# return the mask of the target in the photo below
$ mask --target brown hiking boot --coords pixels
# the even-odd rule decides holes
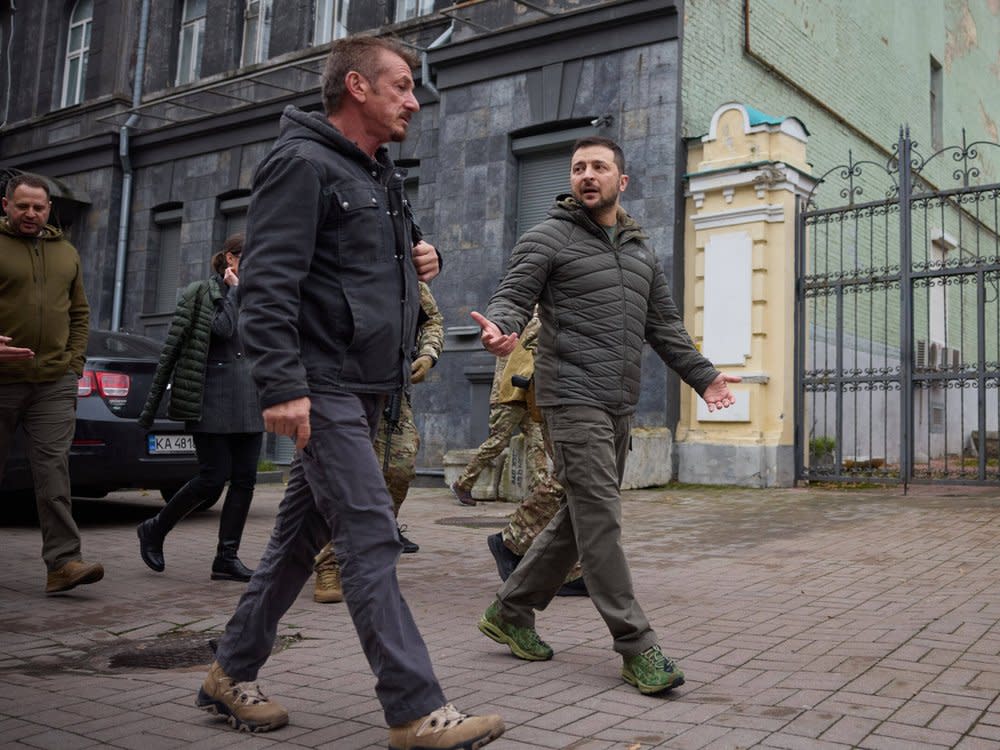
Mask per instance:
[[[504,731],[504,724],[500,715],[470,716],[459,713],[450,703],[425,716],[414,720],[406,724],[390,728],[389,741],[389,750],[477,750],[501,736]]]
[[[94,583],[101,580],[104,575],[103,566],[99,563],[86,563],[81,560],[72,560],[56,570],[48,572],[45,593],[54,593],[67,591],[79,585]]]
[[[316,558],[314,565],[316,576],[314,595],[314,601],[321,603],[335,603],[343,601],[343,596],[340,571],[339,565],[333,553],[332,545],[327,544]]]
[[[196,706],[210,713],[225,717],[229,725],[241,732],[260,733],[280,728],[288,723],[288,711],[276,702],[270,700],[264,696],[256,682],[237,682],[225,674],[218,662],[213,663],[197,697]]]

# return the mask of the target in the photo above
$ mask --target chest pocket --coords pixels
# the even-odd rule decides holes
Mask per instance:
[[[331,195],[333,213],[336,217],[336,230],[337,252],[343,264],[354,265],[393,261],[394,257],[394,242],[391,220],[388,210],[388,204],[384,189],[378,186],[358,186],[337,187]]]

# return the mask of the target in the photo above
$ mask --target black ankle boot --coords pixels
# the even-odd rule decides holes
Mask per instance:
[[[140,548],[140,555],[144,563],[155,572],[162,572],[165,568],[165,564],[162,547],[164,538],[157,529],[156,519],[152,518],[144,521],[136,527]]]
[[[245,566],[239,559],[237,555],[237,546],[232,543],[220,543],[212,567],[211,580],[232,580],[245,582],[249,581],[254,571]]]

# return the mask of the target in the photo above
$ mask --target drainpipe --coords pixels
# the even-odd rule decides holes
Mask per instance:
[[[139,35],[136,53],[136,62],[132,101],[132,112],[125,123],[120,129],[119,156],[122,166],[123,174],[115,268],[113,301],[110,330],[117,331],[121,326],[124,291],[124,282],[131,214],[131,203],[133,180],[133,170],[130,155],[130,131],[139,121],[140,115],[134,111],[141,103],[149,20],[150,0],[143,0],[141,9]]]
[[[440,95],[438,91],[431,81],[428,57],[428,51],[443,45],[449,41],[454,31],[455,23],[453,20],[448,28],[431,43],[426,49],[421,52],[421,83],[432,95],[435,101],[440,101]]]

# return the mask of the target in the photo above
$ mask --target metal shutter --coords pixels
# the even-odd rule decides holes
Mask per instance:
[[[274,455],[273,462],[279,465],[288,465],[292,463],[295,453],[295,443],[291,438],[284,436],[276,436],[274,447]]]
[[[172,312],[176,306],[179,288],[179,267],[181,222],[172,222],[159,225],[159,256],[156,295],[156,312]]]
[[[546,218],[549,210],[554,203],[557,195],[570,192],[569,174],[572,144],[566,144],[556,148],[522,154],[519,159],[517,222],[516,234],[520,235]]]

